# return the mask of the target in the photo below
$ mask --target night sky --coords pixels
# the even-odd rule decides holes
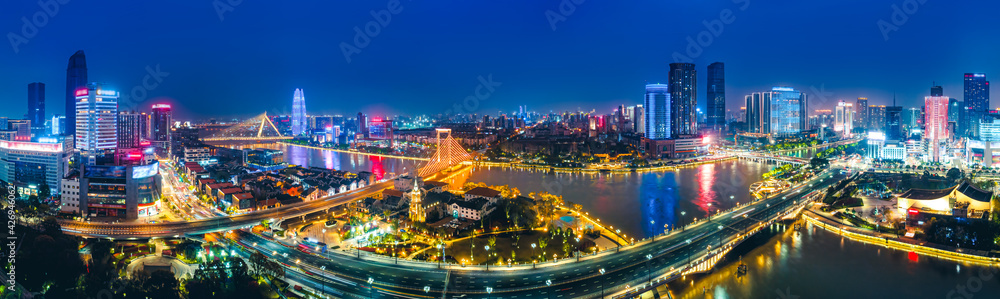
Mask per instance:
[[[474,92],[482,75],[502,84],[473,113],[514,112],[520,104],[540,112],[584,109],[608,113],[619,104],[640,104],[646,83],[664,82],[675,52],[686,55],[687,37],[696,39],[706,28],[702,21],[712,22],[728,9],[734,19],[699,53],[691,57],[699,72],[699,104],[704,104],[706,65],[716,61],[725,62],[729,108],[738,109],[745,94],[783,84],[810,93],[812,108],[832,107],[836,100],[867,96],[872,104],[891,104],[893,90],[903,106],[919,106],[934,81],[943,86],[947,96],[962,99],[962,75],[966,72],[984,72],[995,82],[998,72],[1000,4],[994,1],[925,1],[885,39],[878,25],[880,19],[892,25],[893,4],[902,8],[907,1],[862,0],[820,1],[763,0],[707,1],[652,0],[609,1],[605,0],[400,1],[401,10],[347,63],[340,43],[354,44],[355,28],[375,20],[369,11],[385,10],[391,1],[256,1],[216,0],[217,4],[239,3],[220,15],[211,1],[68,1],[16,51],[9,41],[11,34],[22,35],[22,19],[45,11],[33,1],[5,1],[0,10],[0,30],[7,38],[0,48],[0,116],[24,117],[29,82],[46,82],[46,114],[63,113],[66,61],[77,49],[86,51],[90,81],[102,82],[127,94],[142,82],[147,66],[169,73],[140,105],[147,111],[152,103],[174,103],[177,119],[203,120],[212,117],[290,113],[294,88],[304,88],[309,114],[390,114],[443,113]],[[582,2],[553,28],[545,13],[550,10],[558,15],[560,2]]]

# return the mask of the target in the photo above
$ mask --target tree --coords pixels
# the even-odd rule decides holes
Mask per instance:
[[[42,182],[38,187],[38,197],[41,201],[45,201],[51,197],[51,191],[50,187],[46,182]]]
[[[961,179],[962,175],[962,171],[957,168],[952,168],[947,171],[946,176],[949,179],[954,181],[955,180]]]
[[[179,298],[178,289],[179,284],[177,280],[171,272],[163,270],[159,270],[151,273],[145,282],[144,289],[148,291],[150,298]]]
[[[260,278],[265,276],[273,278],[285,277],[284,268],[277,262],[270,259],[266,256],[259,252],[254,252],[250,258],[250,271],[251,275],[257,278]]]
[[[538,244],[541,249],[544,250],[548,246],[549,242],[549,237],[547,234],[542,236],[538,239]],[[544,260],[544,254],[542,257],[542,260]]]

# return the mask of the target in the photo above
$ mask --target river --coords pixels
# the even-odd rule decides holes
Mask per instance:
[[[954,262],[849,240],[799,220],[803,227],[797,231],[785,225],[773,225],[769,231],[760,233],[735,249],[712,273],[681,279],[668,284],[674,298],[931,298],[995,298],[1000,292],[1000,273],[994,268]],[[738,278],[735,274],[741,256],[748,269],[747,275]],[[971,297],[960,295],[958,285],[962,285]]]
[[[777,224],[768,231],[756,235],[741,245],[712,273],[689,277],[669,284],[668,288],[675,298],[966,298],[995,298],[1000,292],[1000,274],[994,269],[948,261],[848,240],[800,221],[804,226],[798,231]],[[739,160],[722,162],[679,169],[675,171],[644,173],[547,173],[543,171],[488,167],[477,168],[454,179],[453,183],[482,182],[492,185],[506,184],[518,188],[525,194],[544,191],[564,196],[564,200],[580,204],[592,215],[632,236],[648,236],[662,232],[664,224],[674,225],[705,217],[706,213],[729,208],[736,204],[750,201],[749,185],[775,165]],[[386,174],[404,172],[418,166],[418,162],[276,145],[271,147],[284,150],[288,163],[351,171],[369,171]],[[748,266],[748,275],[737,279],[734,274],[741,257]],[[816,150],[807,150],[798,154],[812,155]],[[970,297],[960,295],[959,284]]]

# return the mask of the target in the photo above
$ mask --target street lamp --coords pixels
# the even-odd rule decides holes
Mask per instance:
[[[707,206],[708,207],[707,212],[708,216],[708,220],[711,221],[711,209],[712,203],[708,203]]]
[[[489,268],[489,263],[490,265],[489,258],[490,254],[489,249],[490,251],[490,246],[488,245],[484,246],[484,247],[487,253],[486,256],[487,256],[486,263],[486,269],[488,272]]]
[[[536,243],[531,243],[531,246],[533,250],[533,255],[537,256],[537,253],[535,249],[536,247]],[[537,261],[537,257],[536,257],[534,258],[533,259],[533,270],[535,267],[535,262]]]
[[[443,243],[438,243],[436,247],[441,253],[441,257],[439,260],[439,268],[440,270],[444,257],[444,251],[445,245],[444,247]]]
[[[490,298],[491,292],[492,294],[493,288],[491,287],[486,287],[486,291],[488,294],[488,298]]]
[[[549,278],[547,281],[546,279],[546,285],[547,287],[551,286],[552,282]],[[551,298],[551,293],[550,294],[549,292],[548,297]]]
[[[723,235],[722,233],[723,227],[724,226],[720,225],[718,227],[720,233],[719,234],[719,248],[721,248],[722,239]]]
[[[682,228],[682,232],[684,231],[687,225],[687,224],[682,222]],[[681,212],[682,219],[681,219],[683,222],[683,216],[686,215],[686,211],[681,211]]]
[[[603,299],[604,297],[604,282],[602,278],[601,280],[601,298]],[[600,267],[599,272],[602,276],[605,274],[605,269]]]

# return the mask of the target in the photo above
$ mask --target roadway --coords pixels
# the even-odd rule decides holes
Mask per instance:
[[[337,206],[366,198],[394,185],[392,179],[355,190],[327,197],[317,200],[286,205],[270,209],[254,211],[249,213],[226,217],[220,217],[183,222],[179,222],[148,224],[133,224],[90,222],[84,221],[60,221],[64,232],[87,237],[116,238],[178,237],[187,234],[199,234],[254,226],[267,219],[282,219],[302,216],[310,213],[327,210]]]
[[[812,190],[821,190],[847,176],[828,171],[810,183],[813,187],[805,185],[770,198],[720,214],[682,231],[640,242],[635,246],[623,248],[618,252],[613,249],[577,261],[567,260],[557,264],[552,263],[540,264],[537,269],[509,270],[501,266],[485,271],[454,266],[438,269],[430,263],[418,264],[402,261],[396,266],[390,258],[378,259],[360,258],[340,252],[328,253],[321,256],[282,245],[257,235],[242,231],[237,231],[237,240],[241,245],[258,250],[287,265],[290,278],[316,290],[334,290],[332,294],[345,293],[357,296],[425,298],[446,298],[450,295],[468,298],[530,298],[599,297],[603,288],[609,294],[622,291],[624,286],[641,284],[650,279],[690,265],[689,260],[697,260],[723,244],[731,242],[746,230],[755,228],[759,220],[771,219],[793,205],[800,196]],[[375,288],[369,289],[369,277]],[[488,287],[493,289],[491,294],[485,293]],[[599,269],[605,269],[605,274],[600,274]]]

